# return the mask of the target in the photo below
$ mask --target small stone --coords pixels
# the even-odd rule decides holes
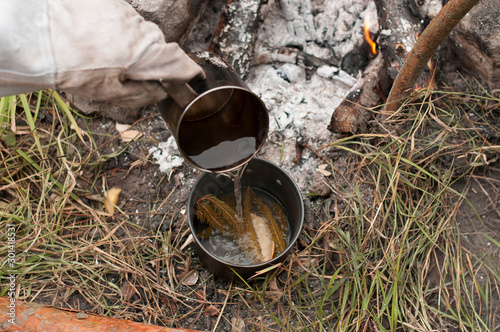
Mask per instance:
[[[88,315],[83,312],[79,312],[75,314],[75,317],[79,319],[84,319],[88,318]]]

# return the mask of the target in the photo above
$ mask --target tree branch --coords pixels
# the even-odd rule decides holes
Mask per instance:
[[[409,93],[420,76],[430,58],[443,40],[463,17],[479,0],[450,0],[442,9],[430,23],[420,36],[412,49],[408,54],[402,67],[394,82],[386,103],[384,110],[384,117],[386,118],[396,112],[401,105],[401,101]]]

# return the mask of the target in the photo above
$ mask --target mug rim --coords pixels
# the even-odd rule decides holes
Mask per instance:
[[[187,163],[199,170],[210,173],[222,173],[234,170],[242,166],[252,160],[261,149],[266,142],[269,131],[269,112],[266,106],[260,97],[248,88],[234,85],[223,85],[214,87],[197,95],[183,110],[179,118],[179,124],[176,128],[175,137],[176,137],[178,150],[183,158],[187,161]],[[180,132],[184,118],[191,107],[205,96],[216,91],[220,91],[221,90],[240,90],[250,95],[259,102],[267,121],[267,126],[261,128],[266,131],[262,133],[263,139],[257,147],[254,153],[237,164],[230,167],[221,169],[219,167],[214,170],[207,169],[202,167],[192,160],[184,151],[181,147],[181,143],[179,137]]]

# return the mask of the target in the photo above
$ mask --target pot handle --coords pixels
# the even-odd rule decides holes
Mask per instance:
[[[178,83],[160,82],[168,94],[170,98],[172,98],[182,109],[186,109],[186,108],[198,95],[190,85],[186,83]]]

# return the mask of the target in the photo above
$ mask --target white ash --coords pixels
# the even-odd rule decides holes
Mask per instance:
[[[199,52],[196,54],[199,59],[202,59],[207,60],[214,65],[221,68],[227,68],[228,66],[225,62],[218,57],[212,55],[211,53],[207,52]]]
[[[339,73],[339,68],[334,66],[330,66],[324,65],[317,69],[317,74],[324,78],[332,78]]]
[[[350,87],[357,83],[358,79],[352,76],[346,72],[334,66],[328,66],[324,65],[319,67],[316,72],[320,76],[324,78],[331,79],[335,80],[344,85]]]
[[[359,45],[360,45],[363,38],[362,27],[364,11],[367,7],[370,1],[366,0],[334,1],[312,0],[312,10],[318,14],[314,18],[316,42],[331,48],[336,59],[339,61],[349,52]]]
[[[153,147],[149,149],[149,152],[156,161],[159,166],[160,171],[164,173],[170,173],[173,169],[173,168],[181,166],[185,160],[180,156],[177,146],[176,142],[173,136],[170,136],[167,141],[159,143],[158,146]]]
[[[280,166],[288,172],[298,176],[293,176],[302,190],[307,190],[314,172],[318,165],[319,161],[305,150],[300,166],[294,163],[294,158],[296,157],[295,146],[297,138],[302,139],[309,144],[317,147],[333,140],[333,135],[326,129],[332,113],[342,100],[342,97],[350,87],[338,83],[332,79],[326,79],[314,73],[310,81],[306,81],[304,68],[289,63],[276,68],[272,66],[262,66],[254,69],[255,79],[247,82],[252,90],[259,95],[269,110],[270,116],[270,126],[269,130],[270,136],[283,137],[282,141],[268,140],[259,156],[278,164],[281,159]]]
[[[295,163],[296,153],[296,139],[300,140],[315,148],[331,142],[337,138],[326,129],[332,114],[351,88],[357,81],[357,77],[353,77],[338,67],[343,56],[360,44],[363,37],[362,22],[369,0],[359,0],[326,1],[321,0],[283,0],[274,2],[266,19],[262,24],[256,41],[254,59],[270,59],[269,63],[255,65],[247,72],[246,81],[252,91],[261,97],[270,112],[270,125],[269,136],[258,156],[277,164],[293,177],[302,191],[307,192],[319,165],[325,163],[305,148],[299,164]],[[325,60],[333,65],[320,66],[308,77],[305,67],[296,64],[296,58],[274,51],[289,46],[296,47],[306,53]],[[153,151],[162,172],[167,172],[181,163],[172,136],[165,145]],[[239,49],[224,48],[234,54],[240,54]],[[226,10],[232,10],[230,5]]]
[[[315,148],[331,142],[337,138],[327,128],[332,114],[351,88],[357,83],[359,77],[354,77],[337,67],[325,65],[321,66],[307,80],[305,68],[294,63],[284,56],[281,63],[277,57],[271,64],[261,64],[251,68],[246,80],[251,90],[261,97],[270,112],[270,124],[269,137],[258,156],[277,164],[293,177],[301,190],[307,193],[319,165],[325,163],[307,149],[303,151],[300,164],[296,164],[296,139],[300,140]],[[270,58],[269,51],[283,47],[290,43],[303,47],[304,52],[329,61],[334,54],[340,58],[359,44],[359,38],[363,38],[362,25],[363,16],[368,4],[367,0],[341,1],[318,1],[289,0],[280,2],[280,6],[274,6],[262,26],[256,44],[256,58]]]
[[[308,42],[314,41],[314,27],[313,16],[311,12],[311,2],[308,0],[280,0],[281,8],[281,16],[284,20],[283,25],[286,25],[286,34],[276,34],[276,37],[280,38],[279,45],[301,45],[304,49]]]

